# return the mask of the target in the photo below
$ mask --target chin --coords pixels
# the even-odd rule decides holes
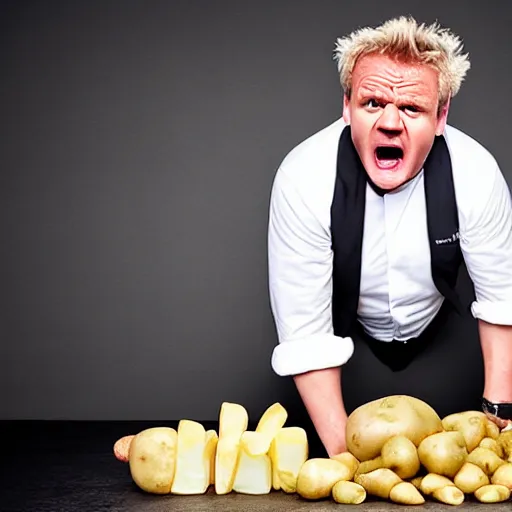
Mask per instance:
[[[400,186],[410,179],[410,174],[407,170],[402,168],[394,169],[382,169],[374,165],[370,165],[372,166],[366,167],[368,175],[374,184],[385,190],[390,190]]]

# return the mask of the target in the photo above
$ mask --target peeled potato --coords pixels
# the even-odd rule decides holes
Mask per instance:
[[[341,480],[350,481],[350,469],[342,463],[333,459],[323,458],[313,458],[307,460],[302,466],[299,472],[296,485],[296,492],[305,499],[314,500],[325,498],[331,495],[334,484]]]
[[[380,455],[384,443],[392,437],[401,435],[406,437],[418,446],[423,439],[432,434],[443,431],[441,419],[432,407],[419,399],[405,395],[395,395],[365,403],[354,410],[348,417],[346,427],[346,437],[347,449],[361,462],[373,459]]]
[[[424,439],[420,444],[418,448],[418,455],[421,463],[429,472],[453,478],[460,469],[466,460],[468,454],[465,441],[463,435],[458,431],[446,431],[431,435]]]
[[[176,462],[177,430],[167,427],[153,427],[140,432],[131,441],[129,457],[129,467],[132,478],[137,486],[148,493],[159,494],[170,494],[175,474]]]

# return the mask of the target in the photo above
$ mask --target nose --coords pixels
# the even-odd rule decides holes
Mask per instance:
[[[381,115],[378,121],[378,128],[384,131],[393,132],[402,131],[403,127],[402,120],[399,109],[393,104],[388,103],[383,110]]]

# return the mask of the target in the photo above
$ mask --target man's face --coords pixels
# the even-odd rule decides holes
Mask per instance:
[[[433,143],[435,135],[441,135],[444,129],[448,112],[448,104],[438,114],[438,73],[429,66],[418,64],[408,64],[393,59],[387,56],[374,54],[365,56],[358,60],[353,71],[351,98],[344,97],[344,120],[351,125],[352,137],[355,147],[370,178],[375,184],[384,189],[393,189],[414,177],[421,169]]]

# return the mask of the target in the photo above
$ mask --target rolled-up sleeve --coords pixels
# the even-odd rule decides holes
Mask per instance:
[[[280,376],[295,375],[309,371],[344,365],[353,354],[353,339],[337,337],[333,333],[331,307],[332,285],[332,251],[328,226],[321,222],[306,200],[281,167],[276,174],[272,189],[270,205],[268,233],[268,253],[270,301],[279,343],[274,349],[271,362],[273,370]]]
[[[478,199],[478,191],[474,191],[476,202],[481,201],[482,206],[468,220],[465,230],[461,234],[461,246],[468,271],[474,286],[476,299],[471,306],[471,310],[474,317],[493,324],[512,325],[512,206],[510,190],[497,164],[492,175],[493,183],[485,197]]]

